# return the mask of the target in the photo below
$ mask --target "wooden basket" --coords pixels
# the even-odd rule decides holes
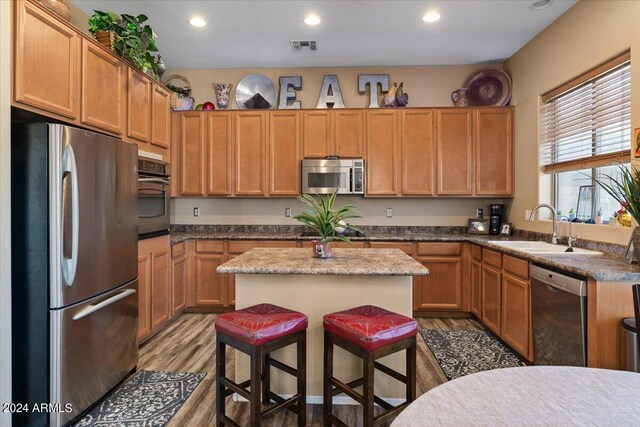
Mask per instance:
[[[172,111],[182,111],[191,110],[196,100],[191,96],[186,96],[175,92],[171,92],[170,99],[170,103]],[[189,81],[186,77],[179,75],[175,74],[170,76],[169,76],[164,80],[163,84],[165,84],[171,80],[175,79],[180,80],[185,83],[188,88],[191,88],[191,85]]]
[[[101,30],[93,34],[94,38],[102,45],[113,52],[115,52],[115,34],[113,31],[109,31]]]

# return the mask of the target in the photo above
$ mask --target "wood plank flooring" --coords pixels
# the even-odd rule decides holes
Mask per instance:
[[[172,371],[177,372],[205,372],[206,376],[190,397],[170,421],[168,427],[189,426],[215,426],[215,334],[214,325],[216,314],[185,314],[175,322],[140,348],[138,370]],[[418,396],[436,386],[446,382],[446,378],[435,359],[422,338],[418,335],[417,374],[417,392]],[[474,319],[453,319],[419,318],[420,327],[439,330],[456,329],[479,330],[484,328]],[[362,425],[361,406],[334,405],[336,415],[350,426]],[[232,397],[228,397],[226,409],[228,415],[241,425],[248,425],[249,410],[248,403],[233,402]],[[262,425],[268,426],[296,426],[296,415],[287,411],[276,414]],[[322,405],[307,405],[307,426],[322,426]],[[233,375],[235,360],[232,349],[227,349],[227,372]]]

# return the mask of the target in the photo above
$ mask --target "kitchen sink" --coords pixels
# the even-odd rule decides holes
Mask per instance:
[[[562,245],[556,245],[540,241],[489,241],[489,243],[502,247],[526,253],[533,254],[568,255],[599,255],[601,252],[574,247],[572,252],[567,252],[568,246]]]

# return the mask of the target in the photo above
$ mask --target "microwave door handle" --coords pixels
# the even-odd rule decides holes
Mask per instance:
[[[169,185],[169,181],[165,179],[157,178],[140,178],[139,177],[138,182],[145,182],[158,183],[166,185]]]
[[[79,235],[79,207],[78,178],[76,160],[72,146],[68,145],[64,150],[62,158],[62,169],[61,182],[69,177],[71,188],[71,220],[72,228],[71,257],[67,259],[64,253],[64,232],[61,241],[61,249],[62,259],[61,263],[62,279],[66,286],[72,286],[75,280],[77,268]],[[68,213],[64,211],[64,201],[62,201],[60,209],[61,213],[60,217],[64,220]]]

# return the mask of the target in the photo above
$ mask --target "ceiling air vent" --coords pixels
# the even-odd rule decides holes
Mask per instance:
[[[290,43],[293,52],[312,51],[317,51],[317,42],[313,40],[291,40]]]

